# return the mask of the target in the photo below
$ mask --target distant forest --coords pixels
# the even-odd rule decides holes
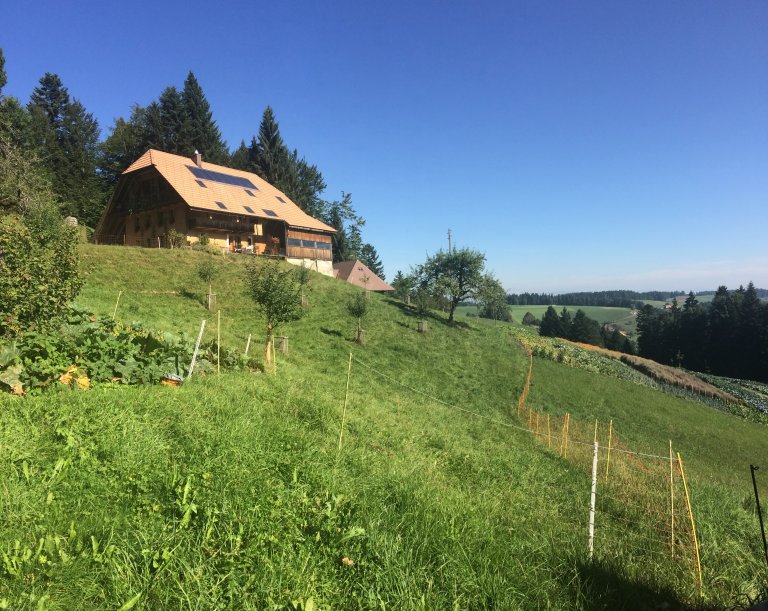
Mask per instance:
[[[734,291],[728,291],[724,285],[717,290],[711,303],[701,304],[691,292],[680,307],[676,301],[670,309],[664,309],[646,305],[637,314],[638,354],[665,364],[680,366],[693,370],[731,377],[763,381],[768,381],[768,305],[760,300],[760,291],[750,283],[746,289],[742,287]]]
[[[638,302],[649,301],[670,301],[679,297],[684,297],[688,294],[683,291],[652,291],[640,292],[628,290],[615,290],[611,291],[578,292],[558,294],[534,293],[508,294],[507,301],[509,305],[545,305],[578,306],[623,307],[630,308],[638,306]],[[758,289],[754,289],[758,298],[764,299],[768,298],[768,289]],[[703,291],[695,294],[699,296],[716,294],[716,291]]]

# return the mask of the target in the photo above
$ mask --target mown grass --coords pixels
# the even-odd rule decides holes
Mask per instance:
[[[581,422],[612,419],[623,439],[637,449],[663,453],[670,437],[686,459],[702,534],[706,597],[699,601],[690,574],[669,558],[647,557],[630,548],[590,564],[586,558],[586,522],[590,484],[588,471],[546,449],[518,427],[516,409],[529,357],[510,339],[506,326],[467,321],[449,328],[438,313],[430,321],[430,333],[418,334],[410,311],[385,297],[372,295],[365,347],[351,344],[355,324],[343,307],[356,288],[313,274],[307,316],[283,329],[290,338],[290,354],[278,356],[278,375],[231,373],[194,380],[177,389],[100,387],[86,393],[64,392],[21,400],[0,397],[1,552],[0,599],[15,608],[116,608],[134,599],[136,609],[305,608],[310,597],[317,608],[480,608],[627,609],[666,605],[670,608],[719,608],[732,603],[740,593],[754,593],[764,577],[742,468],[766,452],[765,428],[659,392],[535,359],[530,404],[554,414],[569,411]],[[90,274],[79,302],[109,316],[122,289],[117,318],[194,335],[202,318],[214,319],[202,304],[203,287],[192,278],[200,253],[86,246],[84,263]],[[214,257],[222,272],[214,286],[222,313],[222,342],[243,348],[248,334],[261,335],[263,324],[243,293],[242,259]],[[349,352],[354,353],[342,451],[337,453]],[[619,550],[624,540],[616,532],[606,542]],[[621,506],[617,517],[634,517]],[[167,295],[138,291],[179,291]]]

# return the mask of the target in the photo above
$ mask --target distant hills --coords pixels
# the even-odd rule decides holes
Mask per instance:
[[[652,301],[669,301],[676,297],[684,297],[689,293],[685,291],[649,291],[641,292],[629,290],[611,290],[607,291],[577,292],[557,294],[547,293],[532,293],[508,294],[507,301],[510,305],[551,305],[576,306],[627,307],[633,307],[637,302]],[[768,299],[768,289],[756,288],[758,296],[762,299]],[[714,295],[716,290],[694,292],[697,296]]]

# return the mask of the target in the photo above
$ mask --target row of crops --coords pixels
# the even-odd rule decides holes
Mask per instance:
[[[513,337],[536,356],[576,368],[608,376],[653,388],[683,398],[700,402],[716,409],[730,413],[749,420],[768,424],[768,384],[751,381],[725,378],[702,373],[694,373],[698,378],[731,395],[735,401],[727,401],[711,396],[706,396],[683,387],[660,380],[656,380],[620,361],[597,351],[587,350],[558,338],[543,337],[534,332],[522,327],[509,327]]]

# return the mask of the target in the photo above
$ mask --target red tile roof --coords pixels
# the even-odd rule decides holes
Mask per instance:
[[[196,177],[190,168],[196,168],[195,162],[190,158],[151,149],[125,170],[124,175],[153,165],[191,208],[221,212],[222,208],[216,202],[223,203],[227,212],[247,217],[276,218],[284,221],[292,227],[331,232],[335,232],[334,228],[310,216],[303,211],[282,192],[255,174],[202,161],[200,167],[205,170],[223,173],[229,176],[250,181],[255,188],[239,186]],[[252,209],[253,213],[246,210],[245,205]],[[247,188],[253,195],[246,193]],[[197,181],[203,182],[204,188]],[[275,213],[270,215],[266,210]]]
[[[358,260],[333,263],[334,275],[338,278],[344,280],[352,284],[368,290],[381,292],[394,291],[394,288],[376,275],[366,266]]]

